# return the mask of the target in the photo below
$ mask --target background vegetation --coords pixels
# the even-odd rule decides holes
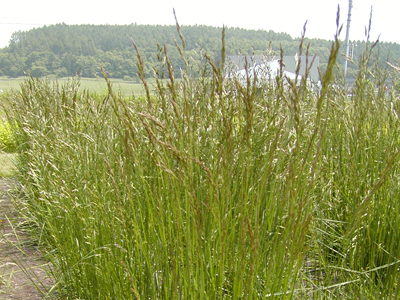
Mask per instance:
[[[161,64],[158,58],[162,49],[156,47],[156,42],[167,47],[170,61],[174,66],[174,77],[181,77],[181,70],[186,69],[174,42],[179,38],[174,26],[130,25],[106,25],[102,26],[88,25],[74,25],[58,24],[35,29],[25,32],[17,32],[13,34],[8,47],[0,49],[0,76],[16,77],[31,73],[35,76],[55,76],[59,78],[78,75],[82,77],[102,77],[100,66],[104,68],[110,78],[124,78],[128,80],[138,80],[136,62],[132,54],[133,50],[131,39],[135,40],[140,49],[144,63],[143,67],[146,76],[153,77],[153,67],[159,68]],[[270,56],[280,56],[281,45],[285,55],[294,55],[298,52],[299,38],[294,39],[287,34],[261,30],[248,30],[236,28],[226,28],[225,48],[228,55],[244,54],[242,55],[262,54]],[[220,50],[221,46],[220,34],[221,28],[206,26],[182,26],[181,30],[185,38],[186,46],[185,51],[189,52],[192,59],[202,61],[205,52],[216,62],[221,60]],[[331,41],[319,39],[305,39],[310,46],[309,53],[320,57],[320,65],[322,72],[326,70],[330,51]],[[400,56],[400,45],[391,43],[381,43],[375,49],[383,68],[387,60],[394,64]],[[358,62],[366,46],[365,41],[352,41],[356,46],[354,52],[354,60]],[[358,68],[357,64],[349,64],[349,73],[355,75]],[[338,63],[342,65],[344,57],[338,55]],[[346,53],[342,47],[339,53]]]
[[[89,89],[91,93],[95,93],[101,95],[107,93],[108,89],[107,84],[104,80],[104,77],[100,78],[79,78],[79,92],[83,93],[82,92]],[[135,82],[131,80],[127,81],[122,79],[110,79],[110,82],[113,84],[114,88],[120,90],[123,94],[127,95],[131,95],[133,93],[137,95],[143,94],[144,92],[143,86],[139,82]],[[0,89],[5,93],[7,93],[14,89],[15,90],[20,90],[22,84],[26,79],[26,77],[11,78],[5,77],[0,77]],[[69,77],[58,78],[48,77],[53,80],[57,80],[60,85],[67,83],[72,79]],[[153,87],[153,81],[150,79],[151,90],[154,91],[156,87]]]

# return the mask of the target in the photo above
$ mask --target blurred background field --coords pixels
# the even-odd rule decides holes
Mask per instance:
[[[90,92],[99,94],[103,94],[107,92],[107,84],[104,78],[80,78],[80,91],[86,90],[90,90]],[[115,90],[120,90],[124,94],[128,96],[132,94],[143,94],[144,92],[141,83],[119,79],[109,79],[112,83]],[[13,89],[18,90],[20,89],[20,84],[24,81],[25,77],[11,78],[3,76],[0,79],[0,88],[4,93]],[[63,78],[59,78],[58,81],[61,85],[69,80],[70,80],[67,76]]]

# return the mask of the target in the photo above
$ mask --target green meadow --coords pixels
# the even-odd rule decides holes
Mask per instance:
[[[85,90],[89,90],[92,93],[103,94],[108,92],[107,84],[103,78],[79,78],[79,91],[82,92]],[[113,85],[116,90],[120,90],[123,94],[128,96],[133,94],[137,95],[143,93],[143,87],[141,83],[119,79],[110,79]],[[4,77],[0,77],[0,90],[3,90],[3,92],[7,92],[13,90],[20,90],[20,85],[24,82],[26,78],[22,77],[14,78]],[[60,84],[66,84],[71,78],[60,78],[56,80]],[[52,80],[51,76],[49,79]]]
[[[68,81],[28,78],[10,83],[20,87],[3,96],[5,115],[13,130],[16,148],[16,176],[21,184],[19,210],[25,219],[25,224],[51,265],[55,285],[44,297],[62,299],[400,299],[400,260],[400,101],[398,91],[384,83],[389,80],[398,83],[399,72],[394,69],[383,70],[376,67],[370,44],[366,47],[350,99],[343,83],[340,68],[336,65],[340,43],[336,39],[332,44],[329,62],[318,89],[299,77],[295,80],[284,77],[282,70],[276,78],[267,78],[226,76],[224,60],[216,64],[206,56],[204,64],[197,64],[185,51],[183,36],[177,46],[185,66],[180,80],[175,79],[166,49],[160,58],[166,77],[156,74],[150,82],[145,78],[142,59],[138,50],[138,66],[141,85],[104,79],[100,80],[72,79]],[[221,57],[225,58],[224,35],[222,31]],[[308,54],[302,40],[298,52]]]

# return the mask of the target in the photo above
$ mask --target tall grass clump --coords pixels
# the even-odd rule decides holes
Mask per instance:
[[[372,55],[373,44],[367,48],[359,63],[359,72],[356,78],[356,84],[351,93],[351,99],[340,95],[334,97],[331,106],[331,117],[327,119],[326,137],[322,147],[322,156],[321,163],[324,170],[320,188],[322,198],[318,201],[317,210],[319,226],[318,241],[323,252],[323,257],[331,273],[339,274],[350,281],[357,282],[365,287],[363,295],[356,286],[357,296],[362,298],[366,297],[374,299],[395,299],[399,297],[398,276],[400,259],[399,236],[400,232],[399,197],[399,128],[399,95],[387,89],[389,70],[378,69]],[[398,73],[394,75],[394,80],[398,82]]]
[[[215,62],[205,53],[203,63],[193,62],[177,23],[180,40],[176,46],[186,66],[179,81],[175,78],[166,47],[158,46],[160,62],[154,69],[154,95],[144,73],[144,62],[136,45],[139,75],[146,92],[144,98],[126,99],[108,83],[109,93],[102,98],[87,93],[78,93],[79,82],[72,81],[61,86],[43,79],[26,78],[20,92],[9,96],[8,116],[10,124],[16,124],[15,133],[19,154],[19,178],[24,198],[22,210],[53,266],[57,295],[69,299],[288,299],[355,297],[398,297],[399,239],[398,162],[398,97],[375,91],[375,83],[368,78],[369,70],[361,68],[352,99],[336,84],[335,65],[339,49],[337,37],[332,45],[329,63],[320,89],[316,92],[305,76],[292,80],[284,76],[283,65],[277,77],[261,78],[248,63],[245,80],[235,76],[225,63],[224,29],[222,33],[221,62]],[[301,42],[298,52],[308,54],[308,47]],[[313,61],[303,61],[298,64],[306,64],[308,70]]]

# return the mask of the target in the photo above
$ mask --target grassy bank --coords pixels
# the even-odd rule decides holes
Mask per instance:
[[[400,250],[399,151],[399,97],[392,91],[386,92],[380,79],[388,74],[369,66],[371,61],[368,49],[360,65],[360,72],[351,100],[341,86],[335,65],[340,42],[334,41],[330,61],[320,91],[313,90],[305,80],[291,80],[282,76],[269,80],[260,78],[243,83],[235,77],[226,78],[223,61],[217,66],[210,60],[200,67],[191,63],[190,57],[181,55],[186,64],[182,80],[175,82],[166,49],[161,57],[168,79],[156,78],[157,93],[145,89],[145,101],[133,97],[129,101],[109,85],[107,97],[100,98],[89,93],[81,94],[76,83],[55,84],[46,80],[25,79],[19,92],[8,96],[7,114],[10,124],[15,124],[19,156],[19,175],[26,201],[23,211],[53,267],[57,293],[68,299],[315,299],[395,299],[400,296],[399,277]],[[142,77],[144,88],[149,83]]]

